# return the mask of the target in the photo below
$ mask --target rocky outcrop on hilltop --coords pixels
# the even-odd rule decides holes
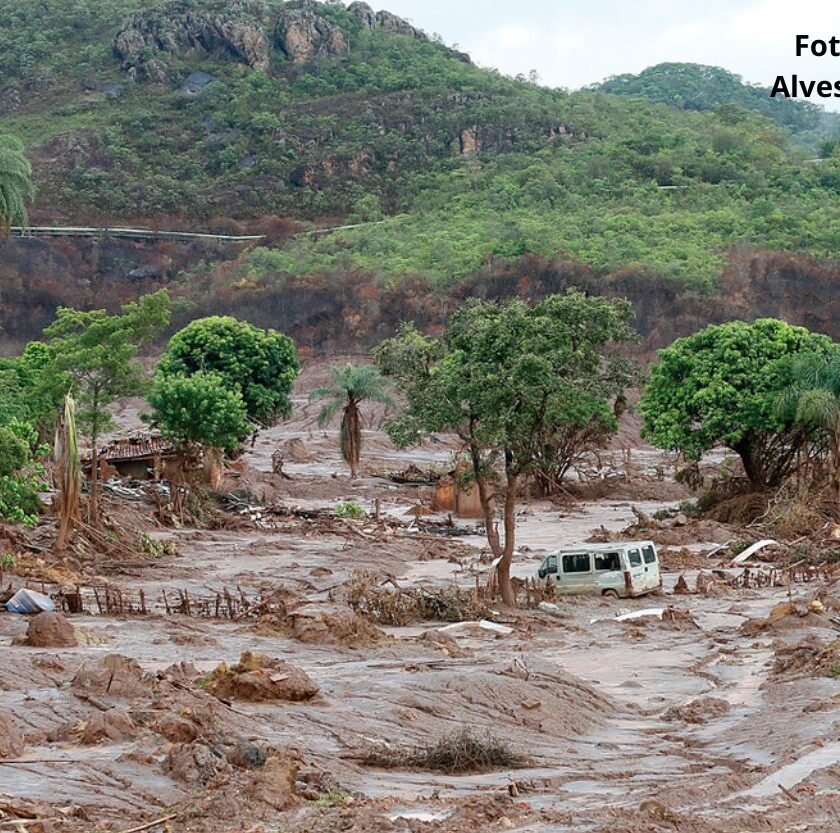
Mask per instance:
[[[350,49],[350,42],[348,34],[319,11],[316,5],[307,4],[301,8],[282,12],[277,23],[276,32],[276,45],[289,60],[299,63],[320,57],[334,57],[347,53]]]
[[[426,35],[405,20],[387,11],[376,12],[366,3],[354,2],[343,16],[317,0],[297,0],[284,4],[270,5],[259,0],[238,0],[220,7],[201,8],[191,0],[169,0],[134,14],[115,37],[114,49],[129,77],[140,81],[163,82],[169,77],[171,60],[198,55],[227,57],[256,70],[269,70],[273,58],[299,63],[321,58],[336,58],[350,51],[354,37],[365,31],[379,31],[426,41]]]
[[[222,14],[196,9],[192,3],[179,1],[144,10],[133,16],[115,37],[114,48],[129,76],[138,80],[163,81],[168,77],[167,56],[186,57],[196,53],[210,55],[226,54],[253,69],[266,70],[270,64],[271,45],[265,31],[263,15],[266,8],[258,4],[232,2]]]
[[[388,11],[375,12],[366,2],[354,2],[347,9],[363,29],[371,30],[382,29],[397,34],[426,40],[426,35],[414,27],[407,21]]]

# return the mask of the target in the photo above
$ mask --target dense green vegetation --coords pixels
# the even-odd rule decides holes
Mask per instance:
[[[640,401],[644,435],[658,447],[680,451],[688,460],[697,460],[711,448],[723,444],[739,455],[750,482],[759,487],[777,486],[789,475],[798,458],[814,439],[811,423],[797,417],[796,408],[785,411],[777,406],[781,395],[796,382],[797,361],[806,355],[818,363],[837,352],[837,345],[826,336],[773,319],[761,319],[751,324],[739,321],[713,326],[676,342],[660,352]]]
[[[149,402],[153,409],[152,420],[163,436],[173,441],[179,448],[187,450],[201,446],[232,451],[238,448],[251,431],[245,404],[240,391],[230,387],[224,378],[217,374],[198,371],[190,375],[158,376],[149,394]]]
[[[273,330],[265,330],[227,316],[215,316],[193,321],[170,339],[167,349],[159,363],[156,376],[159,383],[171,378],[203,375],[202,384],[187,391],[168,391],[169,399],[181,395],[198,396],[198,387],[205,388],[212,382],[219,381],[229,390],[237,392],[245,408],[246,417],[262,425],[272,425],[291,413],[291,388],[300,368],[295,347],[290,338]],[[236,420],[228,420],[228,424],[235,425]],[[236,434],[232,428],[228,433]]]
[[[12,33],[0,61],[5,104],[4,129],[22,137],[35,164],[40,196],[37,208],[95,222],[169,215],[193,225],[221,216],[244,220],[277,213],[329,225],[385,219],[383,223],[319,236],[303,234],[280,248],[261,247],[250,254],[237,277],[240,286],[282,283],[284,276],[361,270],[379,275],[384,283],[419,274],[445,285],[467,276],[494,259],[558,254],[601,270],[648,269],[691,285],[711,288],[731,245],[742,244],[798,251],[822,258],[834,258],[840,214],[840,151],[829,143],[819,164],[790,142],[814,134],[818,112],[793,102],[774,102],[723,70],[654,68],[637,84],[615,78],[606,85],[622,96],[596,91],[568,93],[514,80],[472,66],[441,44],[381,30],[364,31],[340,3],[317,4],[318,13],[346,34],[352,49],[296,64],[274,51],[266,70],[252,70],[228,55],[194,50],[167,56],[164,82],[130,81],[112,50],[115,35],[135,11],[145,8],[138,0],[106,0],[101,3],[23,0],[0,8],[0,30]],[[208,71],[215,79],[194,96],[181,92],[181,82],[194,70]],[[216,0],[189,0],[189,8],[225,10]],[[151,8],[164,16],[175,7],[156,2]],[[280,9],[279,0],[267,0],[262,9]]]
[[[623,74],[612,77],[592,88],[604,92],[672,106],[687,110],[704,111],[722,108],[724,112],[740,108],[765,116],[798,134],[804,134],[811,139],[829,131],[840,132],[840,116],[825,111],[809,101],[789,99],[779,96],[771,97],[769,88],[745,83],[741,77],[719,67],[689,63],[663,63],[648,68],[638,74]]]

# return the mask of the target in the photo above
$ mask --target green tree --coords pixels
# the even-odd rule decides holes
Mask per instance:
[[[568,412],[568,402],[591,388],[604,391],[622,386],[629,377],[627,363],[612,351],[611,346],[631,339],[632,308],[626,301],[589,297],[577,292],[550,297],[532,306],[520,301],[505,305],[471,302],[454,313],[441,339],[425,337],[412,327],[404,326],[396,338],[384,342],[374,353],[384,373],[393,377],[406,396],[407,406],[403,414],[388,425],[390,435],[402,447],[419,441],[425,433],[454,432],[461,440],[468,455],[480,497],[488,542],[496,560],[496,577],[504,603],[512,605],[516,600],[509,573],[515,546],[515,509],[520,478],[531,473],[540,458],[543,440]],[[503,500],[501,535],[493,516],[498,468],[504,473],[499,495]]]
[[[25,224],[27,220],[26,203],[34,199],[34,188],[31,181],[31,165],[24,155],[22,143],[16,137],[0,134],[0,234],[8,234],[9,228],[14,223]]]
[[[40,439],[44,441],[48,438],[61,405],[62,397],[51,384],[50,373],[50,351],[45,343],[38,341],[28,343],[21,356],[0,360],[0,423],[15,417],[32,423],[37,427]]]
[[[152,417],[162,434],[184,449],[196,446],[232,451],[237,449],[250,431],[246,406],[239,390],[231,388],[219,374],[199,372],[186,376],[157,376],[149,396],[149,402],[153,409]]]
[[[792,383],[779,398],[778,407],[782,418],[787,421],[791,419],[803,427],[815,430],[826,437],[829,454],[829,478],[836,505],[836,510],[840,518],[840,346],[829,355],[811,354],[798,357],[792,362],[791,373]]]
[[[340,447],[343,458],[351,468],[351,477],[356,477],[361,456],[362,440],[360,405],[366,401],[375,401],[389,406],[393,405],[393,401],[386,391],[386,382],[380,371],[374,365],[357,366],[349,363],[341,367],[331,368],[329,385],[312,391],[310,395],[310,401],[320,400],[324,399],[328,400],[319,413],[318,425],[325,428],[333,419],[337,413],[341,410],[340,437]]]
[[[50,357],[49,369],[45,374],[47,387],[63,395],[72,392],[79,406],[76,417],[79,426],[90,441],[92,452],[90,516],[94,523],[98,520],[99,459],[98,444],[102,434],[112,423],[109,408],[118,397],[140,393],[143,388],[142,366],[136,360],[138,350],[161,332],[169,323],[169,297],[164,289],[122,307],[120,314],[110,315],[104,310],[81,311],[68,308],[58,308],[55,320],[45,331]]]
[[[751,324],[740,321],[711,326],[689,337],[680,339],[660,352],[658,362],[652,369],[639,404],[643,420],[643,433],[655,446],[681,452],[688,460],[698,460],[703,453],[718,445],[724,445],[739,454],[749,481],[760,488],[776,485],[786,476],[808,437],[808,430],[780,412],[776,404],[780,393],[792,382],[790,358],[805,351],[827,356],[832,347],[832,339],[774,319],[760,319]]]
[[[291,414],[291,389],[300,369],[294,344],[290,338],[274,330],[264,330],[234,318],[217,316],[195,320],[173,336],[158,366],[157,375],[162,376],[187,376],[201,371],[217,374],[231,390],[240,390],[249,418],[266,426],[272,425]]]
[[[4,425],[0,427],[0,518],[12,522],[30,524],[35,522],[41,507],[39,493],[44,487],[44,471],[39,459],[47,453],[47,448],[38,444],[37,430],[29,423],[13,417]]]

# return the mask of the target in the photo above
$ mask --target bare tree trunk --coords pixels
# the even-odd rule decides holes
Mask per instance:
[[[216,447],[209,447],[205,450],[204,459],[204,463],[206,475],[211,488],[217,490],[221,487],[223,476],[223,449]]]
[[[516,606],[516,596],[511,579],[510,572],[515,544],[515,520],[516,492],[518,476],[508,468],[506,475],[506,491],[504,509],[504,523],[505,539],[503,552],[497,570],[499,588],[504,604],[511,606]]]
[[[487,540],[494,557],[497,558],[503,554],[495,522],[492,503],[493,497],[489,493],[487,480],[481,469],[481,463],[480,452],[476,443],[471,440],[470,445],[470,453],[474,476],[478,488],[480,502],[484,520]]]
[[[79,519],[79,511],[81,487],[81,472],[78,453],[78,442],[75,421],[75,406],[72,398],[68,394],[65,398],[64,414],[56,430],[55,450],[58,464],[59,498],[59,528],[55,550],[60,551],[64,549],[70,532]]]
[[[90,501],[88,509],[88,519],[91,526],[97,527],[99,519],[99,458],[97,446],[98,440],[98,435],[94,432],[92,436],[93,447],[91,461],[91,486]]]

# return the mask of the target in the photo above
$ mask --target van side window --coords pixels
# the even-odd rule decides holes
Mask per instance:
[[[621,569],[619,556],[618,552],[611,552],[607,553],[596,553],[594,556],[596,571],[618,571]]]
[[[629,562],[632,567],[641,566],[642,562],[641,556],[638,550],[632,549],[628,551]]]
[[[656,555],[654,550],[652,546],[648,545],[643,547],[643,551],[644,561],[647,564],[651,564],[656,562]]]
[[[575,573],[590,572],[591,568],[590,563],[590,557],[588,553],[563,555],[563,573]]]
[[[549,555],[546,561],[546,571],[549,573],[557,573],[557,555]]]

